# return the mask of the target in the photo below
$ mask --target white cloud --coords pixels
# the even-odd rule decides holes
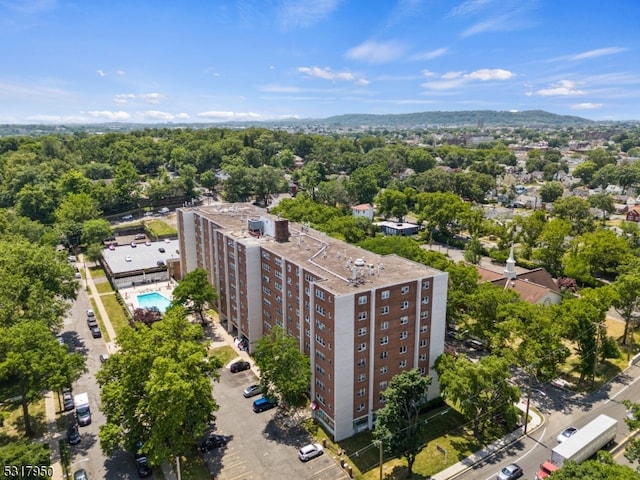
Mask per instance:
[[[136,115],[145,119],[168,121],[172,120],[176,117],[174,115],[166,112],[152,110],[149,111],[136,112]]]
[[[616,47],[608,47],[604,48],[596,49],[580,53],[569,57],[569,60],[581,60],[595,58],[608,55],[611,55],[623,52],[627,50],[626,48]]]
[[[99,75],[97,76],[104,77],[106,75],[104,71],[101,69],[99,69],[95,72]]]
[[[122,111],[109,111],[103,110],[105,111],[91,111],[87,112],[91,117],[104,120],[111,121],[127,120],[131,118],[131,116],[129,113]]]
[[[75,115],[34,115],[26,117],[26,121],[37,123],[58,123],[56,124],[65,123],[82,123],[87,121],[86,117]]]
[[[334,72],[331,68],[309,67],[298,67],[296,71],[310,77],[333,81],[346,81],[353,82],[358,85],[368,85],[369,81],[363,77],[358,77],[350,72]]]
[[[432,78],[437,76],[437,73],[433,72],[429,70],[426,69],[421,72],[423,76],[428,78]]]
[[[581,103],[572,105],[570,109],[579,110],[583,110],[598,109],[600,108],[604,105],[600,103],[593,103],[587,102],[585,103]]]
[[[120,76],[124,76],[125,75],[125,71],[118,69],[120,70],[116,70],[116,75]]]
[[[125,104],[131,101],[138,99],[146,103],[153,104],[158,104],[167,97],[163,95],[158,93],[136,94],[129,93],[127,94],[116,94],[113,98],[113,102],[119,104]]]
[[[403,55],[405,51],[405,47],[395,41],[383,42],[367,41],[362,44],[348,50],[345,55],[348,59],[363,61],[374,64],[386,63],[395,60]]]
[[[191,116],[187,113],[179,113],[175,115],[176,120],[177,119],[189,119],[190,117]]]
[[[491,80],[508,80],[514,77],[514,73],[507,70],[501,69],[479,69],[463,77],[476,80],[486,81]]]
[[[281,3],[280,11],[278,13],[279,22],[284,29],[289,29],[299,27],[305,27],[310,26],[322,20],[331,14],[340,5],[340,0],[298,0],[294,1],[286,0]]]
[[[439,57],[444,55],[448,52],[448,48],[441,48],[425,52],[414,54],[410,57],[410,60],[414,61],[427,60],[431,60]]]
[[[516,76],[513,72],[502,69],[480,69],[469,73],[465,73],[460,71],[450,71],[440,76],[440,79],[426,82],[421,85],[431,90],[444,90],[456,88],[473,81],[504,81],[512,79]]]
[[[242,112],[220,111],[209,111],[205,112],[199,113],[196,115],[201,118],[205,118],[215,120],[227,121],[236,120],[256,120],[262,117],[261,115],[251,112]]]
[[[451,16],[464,16],[477,13],[483,9],[487,6],[492,3],[493,0],[466,0],[451,10],[449,14]]]
[[[562,80],[554,84],[550,88],[538,90],[536,93],[541,96],[564,96],[581,95],[587,93],[574,87],[576,87],[576,83],[569,80]]]

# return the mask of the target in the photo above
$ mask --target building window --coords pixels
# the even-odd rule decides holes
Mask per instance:
[[[388,356],[388,352],[386,351],[384,351],[380,353],[380,359],[386,359]]]
[[[270,272],[270,266],[266,263],[263,262],[262,265],[262,269],[268,272]]]
[[[384,315],[389,313],[389,306],[385,306],[381,308],[380,312],[383,316]]]
[[[358,352],[362,352],[366,350],[366,343],[359,343],[357,349]]]
[[[408,332],[406,331],[401,331],[400,334],[400,339],[403,340],[407,338],[408,338]]]
[[[316,342],[321,345],[323,346],[325,345],[325,341],[324,338],[317,334],[316,335]]]
[[[402,345],[399,350],[399,353],[402,354],[406,353],[407,351],[407,347],[406,345]]]
[[[423,281],[423,283],[422,288],[425,289],[425,290],[430,288],[430,281]]]
[[[267,275],[263,275],[263,282],[268,284],[269,282],[270,284],[270,277]]]
[[[402,316],[400,319],[400,324],[403,325],[407,325],[409,321],[409,317],[407,316]]]
[[[321,331],[322,331],[326,328],[325,327],[324,323],[317,319],[316,318],[315,324],[317,329]]]
[[[280,257],[275,257],[274,259],[274,263],[279,266],[281,266],[283,261],[282,260]]]
[[[380,371],[380,374],[383,375],[387,373],[388,371],[388,370],[387,366],[382,366],[379,371]]]
[[[420,328],[420,333],[427,333],[428,329],[428,325],[422,325]]]
[[[421,341],[420,339],[419,347],[422,348],[426,347],[427,345],[427,341],[426,339],[422,339]]]
[[[421,375],[426,375],[427,372],[426,367],[420,367],[419,372],[420,370]]]
[[[365,311],[358,313],[358,320],[366,320],[367,318],[367,312]]]
[[[406,368],[407,363],[406,360],[401,360],[399,363],[399,368],[403,369]]]
[[[403,301],[401,304],[401,309],[403,310],[408,308],[409,306],[409,301]]]
[[[358,336],[365,336],[367,333],[367,328],[365,327],[363,327],[358,329]]]
[[[269,287],[263,286],[263,293],[270,296],[271,295],[271,291]]]
[[[408,294],[409,292],[409,286],[403,286],[401,289],[401,294]]]
[[[366,378],[366,375],[364,374],[359,374],[357,377],[357,382],[364,382]]]
[[[429,298],[427,295],[426,297],[422,297],[422,304],[424,305],[428,305],[429,303]]]
[[[267,252],[263,250],[262,253],[262,257],[266,259],[270,259],[270,254]]]
[[[360,388],[357,393],[358,398],[359,397],[362,397],[366,395],[366,389],[364,388]]]
[[[367,297],[363,295],[358,297],[358,304],[361,305],[366,304],[367,302]]]
[[[364,367],[366,364],[366,359],[364,358],[360,358],[357,363],[357,366],[360,367]]]
[[[427,359],[427,354],[425,353],[423,353],[419,355],[419,361],[426,361]]]
[[[390,291],[388,290],[384,290],[386,291],[382,291],[381,295],[381,299],[386,299],[390,298]]]
[[[420,316],[421,319],[427,319],[428,317],[428,313],[430,312],[426,311],[421,311]]]
[[[381,321],[380,328],[381,330],[385,330],[389,328],[389,322],[387,321],[383,321],[382,323]]]
[[[388,382],[386,381],[381,381],[379,384],[379,388],[381,391],[387,388]]]
[[[318,350],[316,350],[316,356],[319,360],[323,361],[325,360],[325,356],[324,353]]]
[[[316,312],[323,316],[325,315],[325,311],[323,307],[318,304],[316,304],[315,307]]]
[[[365,405],[366,404],[362,403],[358,405],[357,410],[359,412],[360,412],[364,411],[365,407]]]
[[[380,340],[380,345],[384,345],[388,344],[389,338],[388,340],[388,336],[382,336]]]
[[[325,299],[325,293],[323,291],[315,289],[315,296],[320,299],[323,300]]]

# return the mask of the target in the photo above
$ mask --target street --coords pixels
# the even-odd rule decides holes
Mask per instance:
[[[462,479],[483,479],[492,480],[496,478],[496,473],[509,463],[516,463],[521,466],[524,472],[524,478],[533,478],[541,463],[549,459],[551,449],[557,445],[556,437],[565,428],[571,426],[581,428],[600,414],[605,414],[619,421],[616,439],[616,445],[620,444],[630,433],[624,421],[626,409],[621,403],[625,398],[636,402],[640,395],[640,366],[636,365],[628,369],[598,391],[590,394],[584,395],[558,389],[548,384],[533,391],[531,397],[532,405],[540,410],[544,417],[544,423],[534,432],[530,433],[496,455],[481,462],[468,471],[455,478]],[[629,464],[622,455],[622,449],[616,450],[614,445],[614,455],[621,464]]]

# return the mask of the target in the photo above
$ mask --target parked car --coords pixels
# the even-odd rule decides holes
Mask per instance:
[[[91,333],[93,338],[101,338],[102,336],[102,334],[100,328],[97,326],[93,327],[91,327]]]
[[[512,463],[503,468],[497,475],[497,480],[514,480],[519,478],[523,476],[523,471],[521,467],[514,463]]]
[[[63,336],[61,335],[57,335],[56,338],[59,344],[61,345],[65,345],[65,341]]]
[[[278,403],[274,400],[271,400],[263,396],[253,402],[253,409],[255,413],[259,413],[276,407]]]
[[[87,324],[89,328],[95,327],[99,326],[98,325],[96,317],[87,317]]]
[[[247,370],[251,368],[251,366],[249,362],[245,361],[238,361],[232,364],[231,363],[230,369],[231,373],[235,373]]]
[[[249,398],[258,395],[262,393],[262,388],[260,385],[254,384],[247,387],[243,390],[243,395],[245,398]]]
[[[158,249],[160,253],[165,253],[165,248],[162,247],[158,247],[160,248]]]
[[[134,241],[133,240],[130,244],[130,245],[132,248],[136,248],[137,246],[136,242]]]
[[[100,354],[99,358],[101,363],[106,363],[109,357],[109,354]]]
[[[108,245],[108,249],[112,251],[116,250],[115,249],[115,245],[112,243]]]
[[[578,428],[574,427],[568,427],[563,430],[557,437],[557,442],[560,443],[564,442],[566,440],[578,432]]]
[[[94,311],[92,309],[88,309],[87,312],[87,317],[94,317],[95,315]]]
[[[125,221],[131,220],[133,219],[133,215],[129,214],[122,216],[122,220]]]
[[[81,469],[74,472],[74,480],[88,480],[88,478],[87,473],[85,469]]]
[[[75,407],[74,401],[72,396],[71,391],[63,391],[62,398],[62,400],[64,411],[69,411],[74,409]]]
[[[81,438],[79,430],[77,425],[73,424],[75,425],[70,426],[67,431],[67,440],[70,445],[76,445],[81,442]]]
[[[134,238],[136,239],[134,240],[144,240],[146,238],[145,234],[139,233],[140,234],[136,234]]]
[[[136,454],[136,465],[138,476],[142,478],[150,476],[152,472],[148,464],[147,456]]]
[[[305,462],[315,457],[323,454],[323,447],[318,443],[312,443],[314,444],[309,444],[303,447],[298,450],[298,457],[301,461]]]
[[[223,446],[228,443],[228,439],[224,435],[210,434],[206,439],[199,443],[198,448],[199,451],[204,452],[212,450]]]

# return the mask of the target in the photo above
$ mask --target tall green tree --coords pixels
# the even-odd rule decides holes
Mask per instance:
[[[77,379],[85,369],[85,358],[79,353],[69,353],[65,345],[60,345],[47,325],[37,320],[25,320],[8,327],[0,329],[0,390],[3,398],[19,397],[22,408],[25,432],[30,437],[33,433],[29,405],[44,397],[46,391],[59,389]]]
[[[407,461],[408,477],[412,477],[412,471],[415,460],[423,445],[423,433],[426,427],[425,422],[420,419],[420,409],[426,403],[428,391],[432,381],[431,377],[421,375],[418,369],[404,371],[393,377],[384,391],[385,405],[377,411],[376,426],[374,433],[374,438],[382,443],[384,449],[391,454],[404,456]]]
[[[472,362],[463,354],[455,358],[448,354],[443,354],[436,360],[435,368],[438,373],[442,395],[453,402],[473,427],[474,436],[481,437],[489,432],[496,420],[505,422],[508,428],[514,427],[518,419],[518,410],[515,404],[520,398],[519,389],[506,381],[511,377],[508,360],[491,355],[483,358],[476,362]]]
[[[103,219],[92,219],[85,221],[82,225],[82,232],[81,241],[87,245],[94,244],[101,244],[106,239],[110,238],[113,234],[113,230],[109,222]]]
[[[637,321],[637,312],[640,311],[640,263],[636,260],[631,268],[625,269],[624,273],[617,276],[615,282],[611,285],[615,295],[613,301],[613,305],[617,312],[621,315],[625,322],[625,326],[622,338],[622,344],[627,345],[629,338],[629,333],[634,321]]]
[[[571,196],[558,198],[553,204],[553,211],[555,216],[569,222],[572,226],[573,233],[578,235],[584,233],[589,232],[593,230],[593,217],[590,211],[590,206],[588,201],[576,196]]]
[[[13,440],[0,447],[0,465],[5,466],[11,466],[19,469],[23,467],[27,469],[34,466],[50,466],[51,460],[51,452],[47,442],[31,441],[27,439],[17,440]],[[4,470],[0,474],[0,480],[12,480],[19,477]],[[41,474],[30,476],[24,480],[46,480],[52,478],[42,472]]]
[[[286,411],[304,407],[308,401],[307,394],[311,377],[310,364],[309,358],[299,350],[298,343],[295,337],[289,336],[283,328],[275,325],[268,334],[258,340],[255,351],[255,362],[261,373],[260,382],[267,396],[279,398],[281,407]]]
[[[188,322],[183,308],[171,308],[165,315],[162,321],[156,322],[149,327],[142,325],[121,330],[117,339],[119,352],[111,356],[95,377],[101,387],[101,408],[106,417],[106,423],[100,426],[99,438],[102,450],[108,455],[120,449],[132,452],[136,450],[136,443],[143,442],[142,450],[152,466],[171,460],[176,456],[192,452],[193,445],[206,429],[211,414],[219,408],[212,394],[212,381],[218,378],[219,361],[208,359],[201,326]]]
[[[188,313],[196,313],[199,317],[203,326],[206,322],[204,314],[207,307],[213,308],[218,298],[218,294],[215,288],[209,281],[207,271],[201,268],[196,268],[184,276],[173,291],[173,305],[179,305],[185,308]]]
[[[555,218],[547,222],[543,227],[538,240],[539,248],[535,249],[532,254],[533,258],[538,260],[553,276],[559,276],[562,272],[563,268],[562,261],[567,248],[566,241],[566,237],[571,233],[571,224],[563,219]]]

